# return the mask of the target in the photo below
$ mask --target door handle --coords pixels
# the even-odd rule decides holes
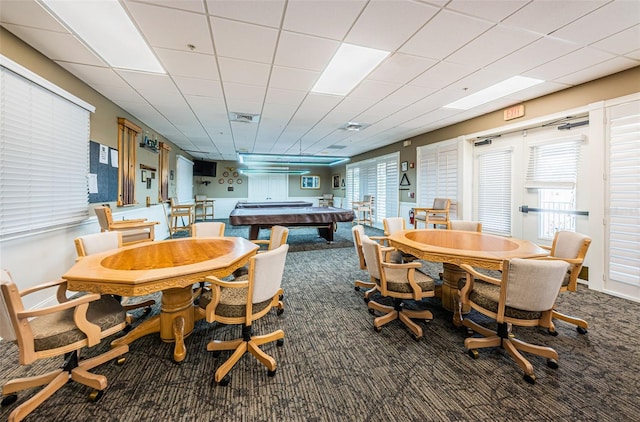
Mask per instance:
[[[564,210],[563,210],[536,208],[529,207],[528,205],[521,205],[518,210],[523,213],[536,212],[543,212],[563,214],[579,215],[586,216],[590,215],[588,211]]]

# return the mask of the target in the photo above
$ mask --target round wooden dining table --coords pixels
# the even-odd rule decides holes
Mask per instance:
[[[112,345],[128,344],[141,337],[158,332],[163,342],[175,342],[173,358],[177,362],[184,360],[187,354],[183,339],[193,331],[195,321],[204,318],[204,313],[194,303],[192,286],[204,280],[206,276],[226,277],[245,264],[258,251],[258,245],[239,237],[221,237],[217,238],[186,238],[142,243],[84,257],[62,276],[67,281],[69,290],[126,296],[142,296],[162,291],[161,308],[160,313],[145,320],[124,336],[113,341]]]

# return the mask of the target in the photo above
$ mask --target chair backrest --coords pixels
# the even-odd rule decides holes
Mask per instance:
[[[224,237],[225,229],[226,225],[222,222],[199,222],[192,225],[192,237]]]
[[[205,201],[207,197],[206,195],[196,194],[195,197],[195,201]]]
[[[122,239],[122,233],[118,231],[109,231],[82,236],[75,239],[75,244],[78,257],[82,257],[119,248],[122,247],[123,240]]]
[[[12,314],[23,310],[21,300],[16,287],[8,271],[1,269],[0,272],[0,286],[1,290],[0,299],[0,337],[7,341],[16,341],[16,332],[14,328],[15,320]]]
[[[261,303],[273,297],[280,290],[289,244],[284,244],[279,247],[254,256],[250,259],[249,268],[249,272],[250,284],[253,284],[253,290],[252,303]]]
[[[515,258],[503,263],[502,288],[506,289],[505,305],[517,309],[538,312],[549,311],[553,308],[569,265],[568,263],[562,261],[522,259]]]
[[[323,199],[328,200],[333,199],[334,195],[330,193],[326,193],[324,194],[323,195]]]
[[[170,206],[173,207],[177,207],[175,206],[179,205],[179,203],[177,199],[178,198],[172,197],[170,199]]]
[[[478,221],[460,220],[450,220],[450,229],[453,230],[469,231],[476,232],[482,232],[482,223]]]
[[[352,234],[354,247],[359,260],[360,265],[360,269],[366,270],[366,265],[364,260],[364,256],[362,250],[362,237],[365,236],[364,227],[361,225],[357,225],[352,228]]]
[[[566,231],[558,231],[555,235],[550,255],[557,258],[570,259],[583,259],[586,255],[589,246],[591,242],[591,238],[583,234]]]
[[[433,204],[432,209],[438,210],[449,211],[451,201],[447,198],[435,198]]]
[[[406,223],[404,217],[391,217],[383,219],[384,235],[387,236],[399,231],[406,229]]]
[[[382,263],[382,257],[379,244],[371,239],[364,234],[361,238],[362,246],[362,251],[367,271],[368,271],[371,277],[382,281],[383,276],[384,276],[381,263]]]
[[[98,221],[102,231],[108,231],[113,221],[112,213],[110,208],[106,206],[99,206],[94,209]]]
[[[289,231],[287,227],[276,225],[277,226],[272,226],[271,230],[269,243],[268,250],[278,249],[281,245],[288,243],[287,242]]]

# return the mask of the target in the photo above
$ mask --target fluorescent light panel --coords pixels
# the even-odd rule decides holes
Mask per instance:
[[[506,80],[484,89],[442,107],[445,108],[465,110],[468,110],[475,107],[528,88],[544,82],[543,80],[519,76],[515,76]]]
[[[389,52],[380,50],[343,43],[338,50],[310,92],[338,95],[345,96],[362,80],[389,55]]]
[[[293,170],[286,168],[272,168],[266,167],[268,168],[251,168],[239,169],[240,174],[285,174],[298,175],[302,175],[310,173],[310,170]]]
[[[96,53],[111,66],[115,68],[157,73],[165,73],[164,69],[152,52],[124,9],[117,0],[81,1],[47,0],[40,0],[46,9],[56,17]]]
[[[240,163],[248,164],[277,165],[289,165],[312,166],[331,166],[343,163],[351,159],[347,157],[323,156],[299,155],[287,155],[265,154],[238,153],[238,159]]]

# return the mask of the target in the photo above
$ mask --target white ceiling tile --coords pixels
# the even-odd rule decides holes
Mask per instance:
[[[405,85],[394,92],[385,98],[384,101],[404,106],[409,105],[417,101],[430,95],[435,91],[433,88],[416,86],[409,85]]]
[[[226,96],[228,100],[233,101],[254,102],[263,104],[267,88],[253,85],[238,84],[229,82],[223,82],[223,88]]]
[[[640,49],[637,49],[633,51],[626,54],[624,55],[627,57],[636,60],[640,62]]]
[[[541,79],[547,81],[552,81],[556,79],[570,74],[613,58],[614,56],[608,53],[589,48],[583,48],[537,67],[523,74],[525,76]]]
[[[63,62],[57,62],[59,65],[90,85],[99,84],[99,85],[117,87],[129,87],[123,79],[114,71],[108,67],[101,67],[89,65]]]
[[[498,26],[492,28],[452,54],[446,59],[449,61],[469,65],[482,67],[511,53],[531,43],[540,38],[539,34]]]
[[[437,63],[436,60],[400,53],[395,53],[390,56],[373,71],[367,77],[368,79],[402,84],[407,83],[430,67]]]
[[[529,3],[523,8],[504,20],[504,23],[543,34],[551,34],[558,29],[574,21],[578,18],[600,7],[610,0],[591,0],[569,1],[533,1]]]
[[[241,1],[231,0],[206,0],[209,14],[215,16],[228,18],[244,22],[254,23],[268,26],[278,28],[281,22],[285,4],[285,0],[271,0],[267,1],[255,0],[245,0]]]
[[[435,89],[439,89],[447,86],[462,78],[478,69],[478,67],[472,66],[467,66],[460,64],[443,61],[429,69],[408,84],[411,85],[426,87]]]
[[[173,75],[202,79],[220,80],[215,58],[213,55],[194,53],[190,52],[155,48],[155,51],[166,71]]]
[[[254,102],[246,101],[231,99],[227,99],[227,107],[229,112],[233,112],[245,114],[260,114],[262,109],[263,104],[259,102]]]
[[[220,81],[216,80],[193,78],[177,76],[173,78],[180,91],[186,96],[191,95],[195,96],[212,97],[220,99],[224,97]]]
[[[342,40],[367,2],[366,0],[353,0],[349,1],[337,0],[289,0],[287,4],[287,9],[283,25],[283,29],[290,31],[313,35],[338,40]]]
[[[178,9],[192,12],[201,13],[205,13],[204,4],[202,0],[135,0],[136,2],[151,3],[149,4],[159,5],[170,8]],[[124,0],[126,3],[130,3],[130,0]]]
[[[572,73],[560,78],[555,79],[556,82],[575,85],[583,83],[592,80],[597,79],[616,72],[634,67],[639,65],[637,61],[622,57],[618,57]],[[637,84],[640,89],[640,80]]]
[[[139,91],[156,91],[161,93],[165,91],[177,91],[172,81],[168,75],[122,70],[116,70],[117,73],[135,89]]]
[[[292,105],[296,106],[300,105],[308,93],[305,91],[297,91],[274,88],[268,88],[265,103],[267,104],[271,104]]]
[[[401,84],[379,81],[375,81],[366,79],[353,89],[348,97],[368,99],[374,101],[378,101],[384,98],[401,87]]]
[[[396,51],[406,40],[410,36],[418,30],[432,17],[438,12],[438,8],[423,3],[403,2],[388,0],[371,0],[345,39],[347,43],[389,51]]]
[[[606,38],[591,45],[591,47],[604,50],[611,53],[623,55],[635,50],[640,46],[640,25],[635,25],[633,27]]]
[[[140,27],[151,46],[186,51],[190,51],[188,44],[194,45],[198,53],[210,54],[214,53],[210,35],[207,17],[201,14],[166,8],[151,4],[128,2],[127,6],[136,24]]]
[[[290,32],[282,31],[279,40],[274,64],[282,66],[318,71],[322,71],[328,63],[335,53],[339,46],[339,42],[306,35],[297,34]]]
[[[614,33],[627,29],[637,24],[640,16],[640,2],[633,0],[625,0],[621,1],[613,1],[558,30],[553,34],[554,36],[576,42],[582,45],[587,45],[599,40],[603,39]]]
[[[312,88],[319,76],[321,72],[278,66],[273,66],[269,83],[269,88],[280,88],[284,89],[308,91]]]
[[[0,23],[5,24],[13,24],[27,27],[36,28],[47,31],[66,33],[69,34],[69,31],[61,24],[47,11],[35,1],[22,1],[12,0],[14,1],[3,0],[0,9]]]
[[[127,85],[123,86],[104,85],[98,84],[91,84],[92,88],[99,92],[107,98],[117,103],[123,102],[132,103],[138,102],[143,103],[147,103],[145,99],[136,91],[132,88]]]
[[[245,84],[250,84],[260,86],[267,86],[267,82],[269,77],[270,66],[266,64],[221,57],[218,59],[219,63],[222,80],[225,82],[229,82]]]
[[[484,0],[480,1],[474,0],[453,0],[447,4],[446,8],[485,19],[495,23],[500,22],[508,16],[512,14],[530,1],[528,0],[511,0],[507,1],[501,0]]]
[[[492,24],[488,22],[445,10],[441,12],[436,16],[421,29],[400,48],[400,51],[415,55],[437,59],[443,59],[481,34],[491,28]]]
[[[216,55],[265,63],[272,63],[278,34],[278,30],[271,28],[245,23],[237,22],[219,18],[211,17],[211,24],[215,40]]]

